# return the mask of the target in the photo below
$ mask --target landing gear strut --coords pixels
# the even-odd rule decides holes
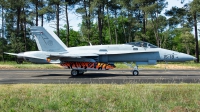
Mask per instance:
[[[85,71],[83,70],[77,70],[73,69],[72,71],[71,69],[71,76],[74,76],[83,75]]]

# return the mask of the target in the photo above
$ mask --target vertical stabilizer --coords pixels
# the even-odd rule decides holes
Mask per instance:
[[[61,52],[66,51],[67,46],[66,48],[66,46],[54,32],[49,32],[44,28],[40,26],[33,26],[35,27],[31,27],[31,32],[34,36],[39,50],[42,51],[58,52]]]

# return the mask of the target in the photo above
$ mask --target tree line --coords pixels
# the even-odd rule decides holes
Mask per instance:
[[[184,0],[179,1],[185,5],[180,8],[176,6],[167,11],[166,8],[168,4],[167,0],[0,0],[1,22],[0,55],[4,61],[3,52],[22,52],[26,51],[37,50],[37,47],[30,33],[30,26],[43,26],[44,24],[55,20],[55,32],[68,47],[87,45],[89,41],[93,44],[120,44],[135,41],[147,41],[160,47],[194,55],[197,57],[197,62],[199,62],[199,57],[198,32],[197,25],[200,15],[200,0],[194,0],[189,3],[184,3]],[[82,17],[82,23],[80,23],[80,30],[75,32],[70,26],[68,11],[73,10]],[[64,21],[65,27],[60,28],[60,23],[61,19],[65,19]],[[195,32],[193,36],[193,31]]]

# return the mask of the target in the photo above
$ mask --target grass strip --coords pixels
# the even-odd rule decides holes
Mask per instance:
[[[29,70],[29,69],[33,70],[48,69],[65,69],[58,64],[36,64],[28,62],[25,62],[21,64],[17,64],[16,62],[12,61],[7,61],[9,62],[5,61],[7,62],[0,62],[0,68],[1,70],[14,69],[14,70],[17,69]]]
[[[41,84],[16,84],[14,85],[0,85],[0,107],[1,111],[24,112],[30,111],[45,112],[43,111],[49,112],[56,111],[60,112],[67,111],[127,111],[137,112],[164,111],[170,112],[171,111],[200,111],[200,84],[125,84],[121,85],[113,84],[47,84],[49,85]]]

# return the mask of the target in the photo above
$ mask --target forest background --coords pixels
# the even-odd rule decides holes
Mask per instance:
[[[18,53],[20,52],[38,50],[34,39],[30,32],[30,26],[44,26],[44,23],[55,21],[55,32],[68,47],[81,46],[88,45],[90,41],[93,45],[110,44],[121,44],[136,41],[146,41],[162,48],[183,52],[188,54],[195,55],[197,58],[196,62],[199,62],[199,49],[200,47],[198,37],[199,34],[197,25],[200,19],[200,0],[194,0],[186,4],[183,0],[178,0],[183,4],[183,7],[173,7],[167,11],[166,8],[168,4],[167,0],[0,0],[1,23],[0,38],[0,61],[11,60],[15,59],[2,53],[5,52],[13,52]],[[80,29],[79,31],[74,30],[70,25],[69,18],[69,10],[74,10],[76,14],[81,16],[82,21],[79,25]],[[60,21],[64,19],[64,27],[60,28]]]

